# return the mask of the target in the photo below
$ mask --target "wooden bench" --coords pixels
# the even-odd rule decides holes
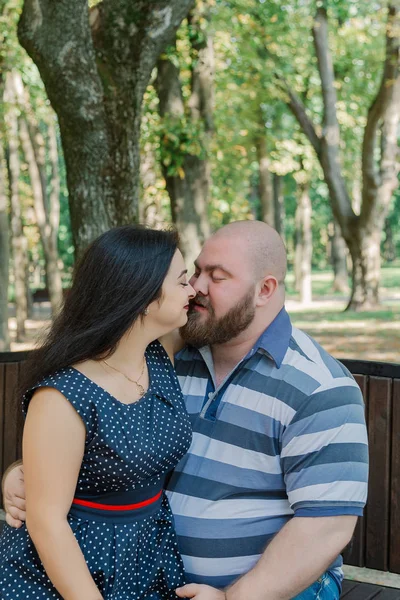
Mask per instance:
[[[20,412],[20,406],[15,398],[15,391],[23,365],[29,353],[27,352],[8,352],[6,353],[0,353],[0,471],[3,474],[7,467],[21,457]],[[0,507],[3,503],[2,495],[0,489]]]
[[[344,553],[344,564],[400,574],[400,365],[365,361],[343,360],[343,362],[354,375],[364,395],[370,447],[370,468],[369,495],[364,517],[359,519],[353,539]],[[17,413],[13,391],[28,353],[0,353],[0,432],[2,432],[0,450],[0,467],[2,474],[9,465],[20,457],[20,437],[17,424]],[[344,581],[342,596],[349,600],[363,600],[370,599],[389,600],[400,599],[400,589],[350,581]]]
[[[370,465],[368,503],[363,518],[359,519],[353,539],[343,555],[345,564],[398,574],[400,574],[400,365],[354,360],[341,360],[353,374],[362,391],[365,400],[370,452]],[[344,586],[342,595],[348,600],[358,600],[362,598],[371,598],[384,593],[386,598],[400,598],[400,590],[347,581]]]

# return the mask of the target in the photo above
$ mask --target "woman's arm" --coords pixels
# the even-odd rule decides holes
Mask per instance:
[[[34,394],[29,406],[23,436],[23,458],[26,493],[26,525],[50,580],[65,600],[100,600],[102,597],[89,571],[80,548],[67,521],[67,515],[71,506],[83,457],[86,431],[84,424],[76,411],[61,393],[51,388],[43,388]]]

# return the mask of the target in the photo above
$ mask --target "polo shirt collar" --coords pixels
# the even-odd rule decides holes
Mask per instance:
[[[292,327],[290,318],[284,307],[283,307],[275,318],[265,330],[258,339],[256,343],[247,356],[251,356],[260,350],[268,354],[274,361],[277,368],[281,367],[285,355],[289,346],[290,340],[292,333]]]

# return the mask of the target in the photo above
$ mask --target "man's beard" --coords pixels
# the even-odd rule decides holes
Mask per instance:
[[[222,317],[216,318],[215,313],[207,298],[198,295],[190,304],[187,324],[180,329],[181,336],[185,342],[198,348],[207,345],[222,344],[227,342],[236,337],[250,325],[254,318],[255,312],[255,307],[253,306],[254,296],[254,287],[252,287],[241,300]],[[205,320],[202,314],[197,312],[192,306],[197,303],[207,308],[209,314]]]

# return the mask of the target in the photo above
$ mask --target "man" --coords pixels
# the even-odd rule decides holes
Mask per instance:
[[[176,591],[178,596],[207,600],[285,600],[291,598],[339,598],[342,575],[340,552],[350,540],[357,520],[366,501],[368,460],[367,441],[361,392],[348,371],[305,334],[293,327],[284,307],[285,248],[277,232],[263,222],[243,221],[225,226],[208,240],[197,260],[191,283],[197,294],[192,304],[188,323],[181,332],[187,346],[176,356],[176,367],[194,432],[191,448],[174,472],[168,485],[168,495],[174,515],[179,544],[190,584]],[[16,468],[5,485],[9,522],[24,515],[16,509],[24,507],[10,489],[19,487],[11,481],[20,477]]]

